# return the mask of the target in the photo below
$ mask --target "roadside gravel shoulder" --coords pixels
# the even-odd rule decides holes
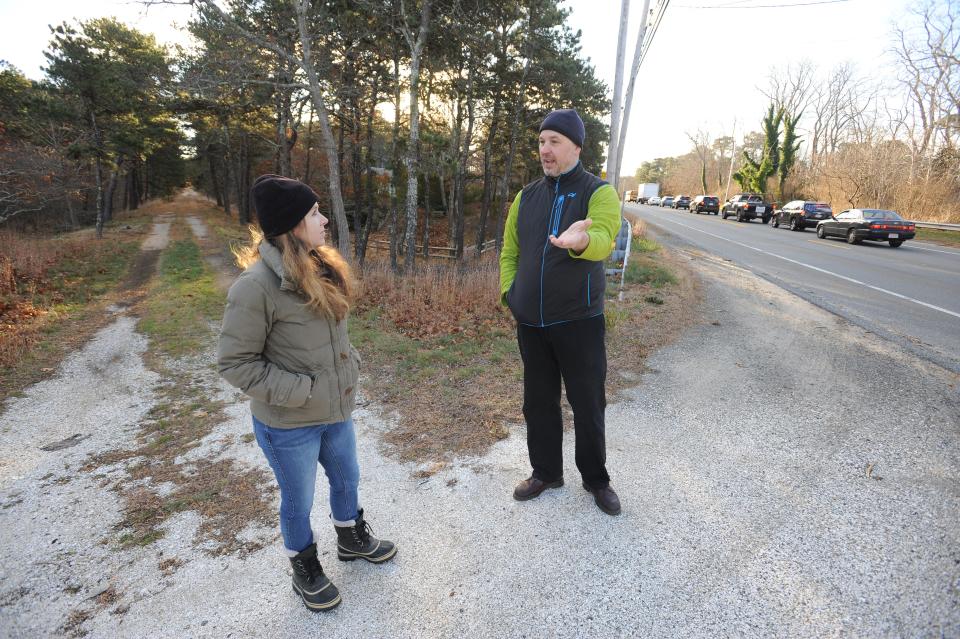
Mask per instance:
[[[329,614],[311,615],[290,592],[286,562],[274,544],[245,556],[212,556],[190,546],[199,519],[188,511],[167,521],[168,536],[143,548],[122,551],[98,545],[119,507],[94,480],[76,470],[84,454],[100,446],[122,446],[138,413],[112,415],[95,425],[101,431],[21,472],[1,489],[2,628],[13,635],[51,635],[77,605],[90,612],[78,628],[94,637],[357,636],[381,637],[876,636],[954,636],[960,634],[960,532],[955,525],[960,506],[960,406],[956,377],[742,270],[692,257],[689,265],[703,277],[705,322],[689,329],[676,343],[650,355],[641,384],[608,408],[608,463],[625,512],[615,519],[602,514],[579,484],[573,459],[573,431],[564,434],[566,486],[523,504],[509,498],[513,485],[528,474],[524,433],[517,429],[482,457],[464,458],[425,479],[381,452],[380,436],[388,426],[371,397],[355,414],[362,475],[361,501],[377,534],[398,541],[397,559],[383,566],[337,562],[324,491],[319,489],[314,518],[324,567],[343,594],[344,604]],[[72,434],[71,430],[42,419],[58,396],[65,405],[97,390],[73,381],[66,367],[45,390],[35,386],[18,405],[20,413],[34,415],[19,442],[26,448]],[[222,389],[210,388],[231,402],[205,449],[266,467],[254,448],[235,443],[250,429],[246,404]],[[131,365],[108,365],[102,387],[112,383],[149,405],[151,379],[138,362],[142,342],[122,320],[117,350],[130,353]],[[880,408],[862,405],[862,390],[880,385],[899,401]],[[165,572],[160,563],[172,556],[183,564]],[[271,531],[254,529],[245,533],[266,540]],[[30,520],[50,508],[50,521]],[[102,597],[111,585],[120,598]]]

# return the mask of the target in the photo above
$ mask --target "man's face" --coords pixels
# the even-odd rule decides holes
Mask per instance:
[[[556,177],[568,171],[575,166],[579,159],[581,149],[568,138],[560,133],[549,130],[545,130],[540,133],[539,140],[539,152],[544,175]]]

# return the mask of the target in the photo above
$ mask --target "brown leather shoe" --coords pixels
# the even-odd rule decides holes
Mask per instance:
[[[551,488],[557,488],[563,486],[563,479],[551,482],[544,482],[532,476],[518,484],[514,491],[513,496],[515,500],[524,501],[532,499],[538,496],[545,490]]]
[[[583,485],[584,489],[593,494],[596,505],[604,512],[610,515],[619,515],[621,511],[621,506],[619,498],[613,489],[609,486],[602,488],[594,489],[584,482]]]

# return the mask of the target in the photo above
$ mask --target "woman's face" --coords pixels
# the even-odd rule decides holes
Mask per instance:
[[[325,241],[325,230],[329,220],[319,212],[318,204],[315,204],[300,223],[294,230],[295,235],[311,247],[314,248],[324,245]]]

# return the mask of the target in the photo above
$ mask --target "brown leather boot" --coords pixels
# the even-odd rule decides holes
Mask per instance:
[[[552,482],[545,482],[532,476],[518,484],[514,491],[513,496],[516,501],[524,501],[532,499],[538,496],[545,490],[551,488],[557,488],[563,486],[563,478]]]
[[[584,489],[593,494],[596,505],[604,512],[610,515],[619,515],[621,511],[621,506],[619,498],[616,493],[609,485],[603,488],[593,489],[585,481],[583,484]]]

